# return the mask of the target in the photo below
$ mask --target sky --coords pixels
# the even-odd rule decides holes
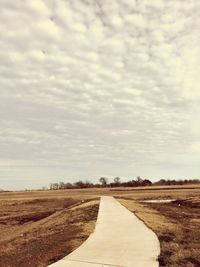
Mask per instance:
[[[14,190],[47,186],[52,182],[71,182],[87,179],[96,183],[101,176],[109,177],[111,182],[113,177],[120,176],[122,180],[133,179],[138,175],[155,181],[162,178],[200,178],[200,126],[199,122],[200,106],[200,1],[194,0],[59,0],[0,0],[0,135],[0,188]]]

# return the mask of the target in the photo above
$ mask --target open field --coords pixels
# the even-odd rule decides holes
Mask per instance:
[[[160,266],[187,267],[196,267],[200,266],[200,216],[199,212],[200,206],[200,197],[191,197],[186,199],[187,200],[182,199],[169,203],[140,203],[136,202],[130,198],[128,200],[121,199],[120,202],[131,211],[135,213],[149,227],[158,235],[161,245],[161,254],[159,258]]]
[[[26,199],[27,194],[23,200],[22,198],[15,200],[2,200],[0,206],[0,230],[1,234],[0,241],[0,265],[5,267],[12,266],[22,267],[29,266],[45,266],[60,259],[82,243],[94,229],[96,219],[98,211],[98,201],[86,201],[82,202],[82,199],[76,198],[38,198]]]
[[[58,260],[69,253],[80,245],[94,229],[98,211],[99,199],[100,195],[111,195],[117,197],[122,204],[132,211],[158,234],[161,244],[160,266],[177,267],[195,267],[200,266],[200,217],[199,213],[200,203],[200,185],[188,186],[147,187],[137,188],[111,188],[50,191],[41,191],[0,193],[0,265],[5,267],[28,266],[41,267]],[[148,199],[176,199],[177,201],[170,203],[143,203],[140,201]]]

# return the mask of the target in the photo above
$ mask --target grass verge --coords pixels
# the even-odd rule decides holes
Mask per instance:
[[[200,204],[199,197],[193,197],[186,200],[180,200],[169,203],[150,203],[146,204],[137,202],[130,198],[128,199],[121,199],[120,202],[131,211],[135,213],[144,223],[156,233],[160,241],[161,249],[161,253],[159,257],[159,261],[160,267],[200,267],[200,231],[199,227],[200,223],[200,217],[199,210]]]

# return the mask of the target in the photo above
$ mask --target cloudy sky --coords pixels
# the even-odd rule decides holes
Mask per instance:
[[[162,178],[200,178],[200,126],[199,122],[200,106],[200,1],[194,0],[59,0],[0,0],[0,135],[0,189],[20,189],[45,186],[51,182],[64,181],[75,181],[81,178],[97,181],[100,176],[134,178],[138,175],[155,180]]]

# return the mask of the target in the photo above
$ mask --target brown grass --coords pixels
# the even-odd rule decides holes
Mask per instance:
[[[93,231],[98,211],[98,201],[85,201],[83,204],[81,199],[40,199],[27,200],[5,200],[1,202],[0,209],[0,229],[1,233],[0,242],[0,266],[8,267],[9,266],[15,267],[36,266],[40,267],[45,266],[58,260],[65,256],[80,245],[89,235]]]
[[[179,192],[177,201],[169,203],[142,203],[134,200],[134,195],[126,199],[120,199],[120,202],[139,217],[149,227],[158,235],[161,246],[161,254],[159,258],[160,266],[171,267],[200,267],[200,216],[199,212],[200,204],[200,196],[198,191],[187,199],[184,192],[184,198],[181,197]],[[171,195],[175,196],[173,191]],[[159,200],[159,195],[156,196]]]
[[[0,266],[23,267],[27,266],[36,267],[43,267],[64,257],[80,245],[89,235],[94,229],[96,219],[98,211],[99,197],[102,195],[108,195],[117,197],[123,205],[132,211],[148,225],[159,237],[161,244],[160,266],[171,267],[200,267],[200,261],[199,253],[200,245],[200,235],[199,231],[200,221],[199,213],[200,193],[200,185],[188,185],[186,186],[180,186],[129,188],[83,189],[77,190],[39,191],[4,193],[0,193]],[[140,201],[146,199],[162,199],[165,198],[171,198],[179,200],[173,203],[164,204],[160,204],[141,203]]]

